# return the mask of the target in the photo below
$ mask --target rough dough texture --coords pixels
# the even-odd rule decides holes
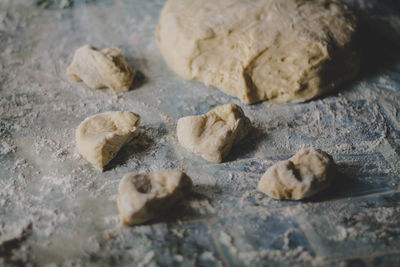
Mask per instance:
[[[244,114],[241,108],[234,104],[227,104],[214,108],[204,115],[196,116],[190,116],[179,119],[177,125],[177,134],[178,140],[183,147],[209,161],[215,162],[217,163],[222,162],[223,158],[227,156],[233,144],[235,144],[242,140],[246,135],[251,127],[250,121]]]
[[[334,163],[332,157],[322,150],[311,148],[305,148],[296,153],[293,157],[288,160],[279,162],[269,168],[262,177],[258,185],[258,189],[262,192],[274,198],[279,199],[298,200],[312,196],[328,187],[332,179],[334,168]]]
[[[121,219],[123,224],[127,225],[140,224],[152,219],[158,217],[164,213],[174,204],[178,201],[184,198],[184,196],[190,192],[192,185],[191,179],[183,172],[175,170],[169,170],[152,174],[141,174],[129,173],[124,176],[119,185],[119,193],[117,201]]]
[[[127,143],[138,134],[138,126],[140,122],[140,116],[131,112],[117,112],[108,112],[95,115],[84,120],[78,127],[76,131],[76,144],[79,154],[92,164],[96,168],[102,171],[107,164],[114,158],[123,145]]]
[[[67,75],[71,78],[77,81],[82,81],[91,88],[99,88],[108,87],[113,89],[117,93],[128,91],[134,79],[136,73],[128,64],[122,55],[120,48],[108,48],[100,51],[96,48],[88,45],[86,45],[76,50],[71,64],[67,69]]]
[[[354,77],[358,70],[358,60],[353,48],[352,41],[356,26],[354,16],[343,4],[335,0],[220,0],[216,1],[208,0],[169,0],[162,10],[158,30],[158,40],[160,49],[169,67],[185,79],[197,80],[219,88],[226,93],[239,98],[243,103],[253,103],[265,100],[280,102],[296,102],[308,100],[326,92],[341,83]]]

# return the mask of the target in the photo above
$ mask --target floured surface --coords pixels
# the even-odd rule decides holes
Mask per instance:
[[[81,1],[40,1],[40,6],[20,0],[0,2],[0,265],[31,262],[41,265],[53,263],[92,265],[159,265],[196,264],[205,266],[282,264],[327,265],[366,263],[394,266],[400,262],[399,239],[399,213],[400,125],[399,121],[400,85],[400,60],[395,48],[400,42],[399,13],[389,5],[390,1],[345,1],[363,16],[364,32],[378,34],[379,38],[370,39],[364,34],[364,47],[370,56],[366,58],[364,74],[357,82],[341,88],[340,93],[307,103],[292,105],[264,104],[245,106],[234,99],[199,83],[182,81],[167,68],[156,45],[156,28],[163,1],[97,1],[86,4]],[[195,193],[191,199],[177,206],[168,218],[132,228],[119,227],[116,197],[118,184],[123,175],[129,172],[152,172],[172,168],[183,169],[193,180]],[[319,147],[332,155],[342,175],[329,191],[314,198],[309,202],[291,202],[273,200],[256,191],[258,180],[268,167],[280,160],[287,159],[303,146]],[[239,104],[255,126],[244,144],[234,147],[225,163],[217,165],[208,163],[182,149],[175,136],[176,120],[182,116],[205,114],[210,108],[227,103]],[[93,114],[124,109],[140,114],[142,119],[139,137],[125,146],[110,164],[110,169],[100,174],[75,152],[74,131],[82,120]],[[65,72],[75,49],[87,43],[100,47],[120,47],[129,64],[138,71],[132,90],[118,97],[109,89],[91,89],[67,79]]]

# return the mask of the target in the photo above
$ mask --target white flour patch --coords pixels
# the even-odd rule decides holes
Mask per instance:
[[[291,156],[304,145],[313,145],[325,150],[339,160],[351,177],[358,175],[357,185],[363,185],[365,175],[370,181],[398,190],[397,185],[385,184],[385,178],[394,176],[381,149],[383,143],[396,136],[391,120],[395,120],[399,107],[391,106],[384,110],[380,108],[385,98],[393,99],[398,89],[398,68],[363,80],[337,94],[300,104],[284,105],[265,103],[242,107],[260,133],[251,146],[243,145],[248,150],[225,164],[213,165],[183,157],[175,135],[176,120],[183,116],[198,115],[219,104],[238,103],[235,99],[195,82],[183,81],[170,71],[163,60],[156,43],[156,34],[159,12],[165,0],[133,1],[75,1],[61,0],[41,1],[43,5],[35,6],[36,1],[14,0],[1,0],[0,7],[0,236],[0,248],[15,241],[19,246],[4,259],[0,259],[0,266],[15,261],[22,265],[88,265],[114,262],[121,265],[157,264],[164,255],[173,263],[184,265],[195,265],[195,261],[218,262],[220,255],[211,249],[213,243],[201,243],[189,230],[166,230],[159,235],[153,234],[167,225],[163,222],[129,228],[120,226],[115,198],[120,179],[128,172],[150,172],[173,168],[182,169],[193,179],[196,193],[208,198],[191,199],[181,204],[201,215],[193,220],[200,225],[225,218],[229,214],[251,213],[263,220],[269,216],[268,210],[271,206],[298,219],[290,210],[307,211],[314,215],[315,202],[305,202],[289,209],[282,208],[282,204],[256,191],[255,173],[260,171],[259,167],[250,165],[243,169],[244,162],[259,161],[266,165]],[[125,147],[103,174],[93,169],[75,150],[75,128],[86,118],[97,113],[116,110],[131,111],[142,116],[139,139]],[[110,90],[92,89],[69,80],[65,74],[75,49],[86,44],[91,44],[99,48],[115,46],[120,47],[130,66],[143,74],[137,76],[131,91],[117,96]],[[326,237],[331,242],[346,242],[361,239],[366,235],[377,242],[392,244],[395,240],[392,234],[400,235],[398,207],[376,207],[372,209],[352,211],[347,205],[338,213],[327,209],[325,215],[335,219],[341,213],[347,218],[346,223],[339,222]],[[230,253],[249,263],[270,259],[285,264],[285,260],[305,265],[320,264],[320,259],[301,247],[292,248],[296,242],[295,233],[290,230],[281,235],[283,250],[262,248],[240,251],[239,238],[223,228],[215,240]],[[180,246],[199,249],[192,258],[173,247],[164,239],[173,234]],[[183,228],[193,219],[190,214],[182,219],[167,224]],[[245,236],[246,227],[238,228],[238,237]],[[368,0],[350,1],[367,5]],[[397,21],[397,15],[383,19]],[[394,144],[392,158],[398,158]],[[164,253],[157,251],[161,246]]]

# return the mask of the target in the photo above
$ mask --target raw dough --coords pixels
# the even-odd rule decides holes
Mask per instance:
[[[168,65],[179,75],[185,79],[194,79],[219,88],[226,93],[239,98],[243,103],[253,103],[264,100],[271,100],[277,102],[296,102],[311,99],[354,77],[358,70],[358,61],[354,51],[352,41],[355,30],[355,20],[353,14],[337,0],[220,0],[216,1],[210,0],[169,0],[162,9],[158,30],[159,47]]]
[[[96,168],[102,171],[105,166],[114,158],[122,146],[129,142],[134,137],[138,134],[138,126],[140,122],[140,116],[131,112],[123,112],[117,111],[115,112],[108,112],[95,115],[84,120],[78,127],[76,131],[76,144],[79,153]]]
[[[241,108],[234,104],[227,104],[214,108],[204,115],[196,116],[190,116],[179,119],[177,125],[177,134],[178,140],[182,146],[193,153],[201,156],[206,160],[219,163],[227,156],[233,144],[236,144],[244,138],[248,132],[251,126],[250,120],[245,116]]]
[[[258,189],[271,197],[278,199],[298,200],[312,196],[328,187],[332,179],[334,168],[334,163],[332,157],[322,150],[313,148],[305,148],[296,153],[293,157],[288,160],[279,162],[270,167],[261,178],[258,185]]]
[[[91,88],[99,88],[108,87],[113,89],[117,93],[128,91],[134,79],[136,73],[128,64],[122,55],[120,48],[108,48],[100,51],[96,48],[88,45],[86,45],[76,50],[71,64],[67,69],[68,76],[77,81],[82,81]]]
[[[174,204],[190,192],[192,185],[192,181],[185,173],[175,170],[169,170],[151,174],[141,174],[129,173],[124,176],[119,185],[119,194],[117,200],[119,210],[122,223],[126,225],[140,224],[157,217],[164,213]]]

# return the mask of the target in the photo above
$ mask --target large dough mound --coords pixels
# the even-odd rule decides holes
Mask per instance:
[[[84,120],[78,127],[76,131],[76,143],[79,154],[92,164],[96,168],[102,171],[105,166],[114,158],[123,145],[127,143],[138,134],[138,126],[140,122],[140,116],[131,112],[108,112],[95,115]]]
[[[140,224],[166,213],[170,207],[190,192],[192,185],[191,179],[183,172],[175,170],[169,170],[151,174],[141,174],[129,173],[124,176],[119,185],[119,194],[117,200],[120,216],[123,224],[127,225]]]
[[[99,88],[108,87],[113,89],[117,93],[128,91],[134,79],[136,71],[129,67],[129,66],[122,54],[120,49],[116,47],[104,49],[100,51],[96,48],[88,45],[86,45],[76,50],[71,64],[67,69],[68,76],[77,81],[82,81],[91,88]]]
[[[168,65],[181,77],[201,81],[208,85],[216,86],[226,93],[239,98],[243,103],[253,103],[264,100],[271,100],[277,102],[296,102],[311,99],[354,77],[358,70],[358,62],[352,46],[352,41],[355,29],[354,17],[348,9],[338,1],[331,0],[170,0],[164,6],[160,19],[158,31],[159,47]]]
[[[281,199],[298,200],[309,197],[327,188],[331,182],[334,170],[334,163],[332,157],[322,150],[313,148],[305,148],[296,153],[293,157],[285,161],[279,162],[269,168],[262,177],[258,185],[258,189],[262,192],[276,199]]]
[[[177,134],[178,140],[182,146],[193,153],[203,157],[206,160],[219,163],[227,156],[232,146],[242,140],[248,132],[251,126],[250,120],[245,116],[241,108],[234,104],[226,104],[212,109],[206,114],[198,116],[190,116],[179,119],[177,125]]]

